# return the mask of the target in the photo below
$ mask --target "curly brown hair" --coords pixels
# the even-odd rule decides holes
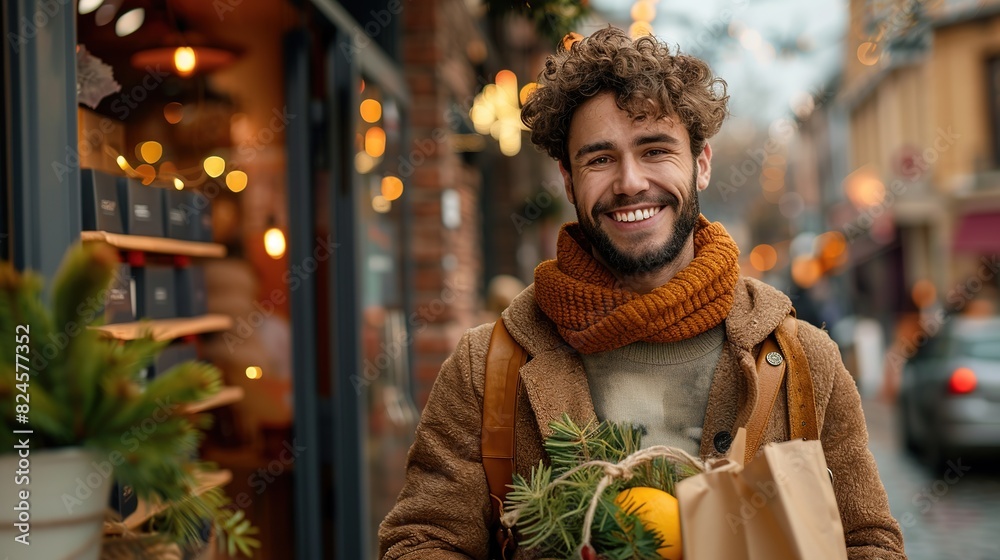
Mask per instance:
[[[726,81],[714,76],[707,63],[695,57],[671,52],[670,47],[650,36],[643,36],[633,40],[621,29],[609,26],[573,44],[569,50],[560,47],[557,53],[548,57],[538,80],[539,87],[530,95],[522,110],[521,119],[531,129],[531,141],[569,169],[568,134],[571,118],[576,108],[590,98],[605,92],[614,93],[618,107],[633,117],[677,117],[689,132],[691,152],[696,156],[701,153],[707,139],[717,133],[728,113],[727,104]]]

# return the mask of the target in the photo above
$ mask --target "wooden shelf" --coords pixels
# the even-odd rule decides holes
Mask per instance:
[[[163,503],[151,504],[139,500],[135,511],[131,514],[121,523],[110,524],[105,526],[105,534],[121,534],[124,530],[135,531],[151,518],[165,510],[169,506]],[[214,488],[224,486],[232,481],[232,472],[228,470],[222,470],[212,473],[202,473],[196,478],[197,485],[191,495],[200,495]]]
[[[121,250],[139,251],[195,257],[203,257],[220,258],[226,256],[226,248],[223,244],[187,241],[165,238],[141,236],[112,233],[101,231],[82,231],[80,240],[87,241],[103,241]]]
[[[187,405],[183,408],[183,413],[188,414],[192,414],[220,407],[237,402],[243,399],[245,390],[241,387],[224,387],[216,395],[201,401]]]
[[[185,336],[213,332],[224,331],[232,328],[234,321],[230,316],[219,314],[211,314],[197,317],[141,321],[126,323],[104,325],[91,328],[99,331],[109,337],[121,340],[133,340],[142,337],[147,331],[151,331],[153,336],[157,340],[170,340]]]

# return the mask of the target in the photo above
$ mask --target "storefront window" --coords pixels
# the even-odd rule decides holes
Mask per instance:
[[[122,320],[209,321],[212,327],[191,332],[180,329],[168,349],[185,357],[211,363],[220,370],[229,399],[204,411],[213,418],[213,427],[198,454],[229,474],[225,492],[260,531],[261,557],[281,557],[292,548],[294,529],[291,517],[295,461],[280,459],[294,440],[289,293],[294,288],[288,272],[288,180],[286,134],[291,122],[304,116],[289,112],[285,99],[283,47],[285,35],[298,21],[293,7],[283,2],[256,3],[252,10],[216,13],[208,3],[139,4],[127,1],[80,4],[77,17],[77,63],[79,83],[78,148],[82,179],[83,229],[168,242],[153,249],[142,245],[122,250],[123,267],[137,304]],[[162,309],[145,302],[162,291],[166,298]],[[117,222],[101,211],[116,207],[108,202],[117,202]]]
[[[369,419],[366,451],[370,485],[370,535],[376,535],[378,525],[391,508],[402,487],[406,455],[419,414],[411,399],[409,362],[410,340],[404,310],[403,223],[402,198],[407,196],[403,174],[401,114],[397,102],[383,92],[374,78],[366,77],[359,86],[360,94],[355,142],[354,164],[362,194],[358,198],[364,265],[362,288],[363,344],[363,375],[367,379],[375,378],[367,390]]]

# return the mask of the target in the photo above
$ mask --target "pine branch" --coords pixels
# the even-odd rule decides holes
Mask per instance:
[[[203,542],[203,533],[206,527],[206,523],[210,523],[219,539],[219,550],[226,551],[229,556],[235,556],[237,551],[250,558],[254,549],[260,548],[261,542],[252,536],[260,531],[251,524],[242,510],[230,509],[231,501],[220,488],[215,488],[198,495],[189,495],[170,504],[151,524],[151,529],[164,533],[170,540],[189,546]]]
[[[18,325],[30,325],[30,341],[23,344],[0,343],[0,421],[5,429],[0,430],[0,445],[8,449],[13,445],[12,430],[20,427],[15,416],[16,397],[22,392],[17,382],[17,353],[31,357],[30,383],[32,442],[38,448],[84,446],[115,465],[115,477],[120,483],[131,486],[143,501],[171,504],[160,521],[169,539],[192,543],[208,518],[234,554],[237,549],[248,556],[261,544],[251,536],[257,532],[241,512],[228,509],[228,499],[219,489],[194,497],[195,473],[213,466],[192,460],[212,416],[184,414],[184,405],[216,394],[222,387],[222,374],[210,364],[189,362],[169,370],[142,388],[139,372],[151,363],[168,342],[157,342],[149,336],[126,343],[107,339],[88,327],[99,322],[105,291],[118,264],[117,251],[103,244],[77,244],[69,249],[52,284],[51,307],[43,302],[41,278],[31,273],[20,273],[9,263],[0,263],[0,340],[16,340]]]
[[[552,466],[540,465],[532,470],[528,479],[515,475],[507,498],[505,519],[513,520],[522,546],[546,557],[573,558],[583,540],[582,529],[585,517],[597,487],[606,474],[601,464],[584,465],[591,461],[619,464],[628,456],[642,449],[641,432],[631,426],[605,422],[592,422],[580,427],[565,414],[561,420],[551,423],[552,434],[543,442]],[[696,472],[687,467],[679,467],[665,458],[657,458],[633,469],[631,478],[614,479],[598,499],[591,531],[591,545],[607,560],[631,559],[652,560],[660,558],[657,550],[664,545],[661,537],[643,526],[636,513],[638,506],[626,512],[614,502],[617,495],[626,488],[646,486],[673,493],[676,482]]]

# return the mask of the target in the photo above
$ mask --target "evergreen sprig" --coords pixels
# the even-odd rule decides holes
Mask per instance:
[[[114,465],[114,476],[121,484],[131,486],[140,499],[155,502],[179,501],[193,506],[201,503],[199,497],[188,503],[195,475],[203,466],[192,460],[211,416],[185,414],[185,405],[207,398],[222,389],[221,372],[210,364],[190,362],[175,367],[145,384],[140,375],[168,343],[154,340],[150,334],[133,341],[123,342],[106,338],[90,327],[100,325],[105,293],[118,266],[117,251],[104,243],[78,243],[69,249],[51,285],[50,306],[43,299],[43,280],[34,272],[19,273],[10,263],[0,263],[0,376],[0,449],[12,449],[14,429],[32,428],[31,449],[84,447],[98,455],[98,461]],[[170,536],[192,535],[202,524],[191,517],[178,514],[172,518]],[[223,526],[233,517],[205,502],[203,512]],[[16,404],[27,404],[28,424],[22,424]],[[30,329],[27,336],[19,337],[24,331],[23,324]]]
[[[231,556],[237,555],[237,551],[248,557],[252,555],[253,549],[260,548],[261,542],[252,536],[260,531],[250,523],[242,510],[234,509],[230,500],[220,488],[214,488],[200,494],[192,493],[172,503],[168,509],[151,521],[150,529],[186,547],[195,547],[204,541],[205,520],[211,520],[211,526],[218,538],[219,550]]]
[[[544,557],[573,558],[582,542],[584,519],[599,484],[606,474],[600,464],[584,465],[590,461],[601,461],[617,464],[633,453],[642,449],[641,431],[631,425],[608,422],[592,422],[580,427],[565,413],[561,419],[550,424],[552,433],[543,443],[551,464],[541,463],[533,469],[527,479],[515,474],[505,506],[506,516],[516,520],[515,529],[519,535],[520,546],[538,552]],[[615,479],[599,497],[591,533],[591,543],[599,554],[608,560],[655,560],[661,558],[657,550],[665,544],[659,535],[645,528],[636,514],[637,505],[625,511],[614,502],[616,496],[625,489],[636,487],[653,487],[673,494],[677,482],[696,473],[694,469],[676,464],[664,458],[658,458],[634,468],[629,478]]]

